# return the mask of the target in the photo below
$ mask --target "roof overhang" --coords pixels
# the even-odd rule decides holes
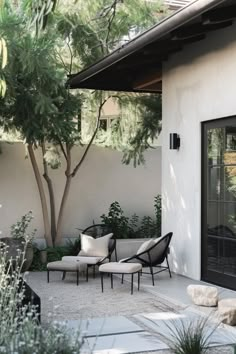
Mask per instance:
[[[153,92],[160,93],[162,90],[162,63],[167,60],[172,54],[182,50],[188,44],[205,39],[208,32],[224,28],[232,25],[236,15],[236,5],[235,0],[195,0],[183,8],[124,45],[93,65],[75,75],[71,75],[67,83],[68,87],[73,88],[79,88],[114,91],[141,92]]]

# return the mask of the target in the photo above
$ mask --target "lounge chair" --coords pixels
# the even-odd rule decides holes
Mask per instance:
[[[88,280],[88,271],[89,267],[93,267],[93,275],[95,278],[95,268],[106,262],[110,262],[111,260],[112,253],[115,252],[115,257],[117,261],[116,240],[109,225],[101,224],[96,224],[89,227],[82,231],[81,235],[85,236],[87,243],[87,241],[95,244],[94,250],[91,250],[91,247],[87,254],[83,249],[83,244],[81,250],[77,256],[66,256],[62,258],[62,261],[77,261],[87,265],[86,270],[87,268],[86,274],[87,282]],[[108,235],[108,239],[103,241],[108,242],[107,252],[97,253],[96,246],[96,239],[101,239],[97,242],[101,244],[102,238],[106,238]],[[65,278],[66,272],[63,273],[63,279]]]
[[[145,272],[142,270],[142,274],[151,274],[152,278],[152,283],[154,287],[154,275],[168,269],[171,278],[171,273],[168,260],[169,246],[173,233],[171,232],[164,236],[156,239],[152,239],[144,242],[140,247],[136,254],[128,258],[119,261],[122,262],[140,263],[144,269],[144,267],[148,267],[151,272]],[[166,260],[166,266],[161,265]],[[155,273],[154,268],[159,268]],[[123,274],[122,276],[122,282],[123,280]]]

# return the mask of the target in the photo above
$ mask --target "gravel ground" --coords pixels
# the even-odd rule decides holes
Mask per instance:
[[[130,294],[130,283],[121,284],[119,278],[114,278],[114,289],[110,289],[110,278],[104,279],[104,293],[101,292],[100,278],[97,277],[86,282],[85,278],[81,277],[79,286],[76,286],[76,277],[74,273],[68,273],[64,282],[61,279],[62,272],[50,272],[50,284],[47,283],[46,272],[31,272],[27,277],[27,281],[33,289],[41,298],[41,316],[43,324],[52,320],[64,320],[87,319],[97,317],[115,316],[122,315],[128,318],[132,315],[143,313],[151,313],[159,311],[171,311],[176,312],[184,308],[168,301],[154,294],[148,292],[141,288],[139,293],[135,286],[133,295]],[[234,354],[233,347],[215,347],[207,352],[210,354]],[[169,350],[153,352],[145,352],[145,354],[174,354]],[[145,325],[141,325],[145,330]]]

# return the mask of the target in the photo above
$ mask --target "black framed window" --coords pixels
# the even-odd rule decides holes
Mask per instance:
[[[236,117],[231,117],[203,123],[202,128],[203,143],[202,158],[202,279],[211,282],[234,289],[236,289]]]

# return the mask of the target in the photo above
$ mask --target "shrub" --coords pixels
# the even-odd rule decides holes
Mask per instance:
[[[110,226],[117,238],[142,238],[161,237],[161,196],[159,195],[154,198],[154,208],[155,218],[148,216],[143,216],[141,220],[137,214],[133,214],[130,218],[124,215],[124,212],[121,207],[118,201],[116,201],[111,204],[107,215],[104,214],[100,217],[103,223]]]
[[[46,328],[43,328],[38,321],[36,314],[36,309],[33,305],[29,304],[23,306],[23,302],[25,298],[25,289],[23,285],[23,276],[21,272],[24,256],[20,250],[18,257],[14,260],[14,264],[7,258],[7,246],[0,242],[0,319],[1,323],[0,330],[0,353],[13,354],[63,354],[78,354],[82,343],[81,339],[77,333],[73,333],[69,334],[67,330],[63,327],[58,325],[50,325]]]
[[[47,252],[47,261],[50,262],[61,260],[62,256],[74,256],[78,255],[80,248],[80,240],[79,238],[74,241],[68,240],[65,246],[52,247],[44,248]],[[34,254],[33,261],[30,268],[31,271],[44,271],[47,269],[46,264],[42,264],[40,256],[40,251],[41,250],[36,247],[34,247]]]
[[[16,223],[11,226],[11,234],[12,238],[25,242],[30,243],[28,242],[32,242],[33,239],[37,230],[35,228],[32,232],[28,232],[28,229],[33,217],[32,211],[29,211],[28,213],[22,216],[21,220],[16,222]]]
[[[182,321],[177,325],[174,320],[171,325],[166,324],[170,332],[168,339],[170,342],[170,347],[173,351],[174,354],[202,354],[206,352],[211,342],[211,337],[214,332],[219,324],[210,324],[209,317],[204,318],[199,318],[186,323]]]

